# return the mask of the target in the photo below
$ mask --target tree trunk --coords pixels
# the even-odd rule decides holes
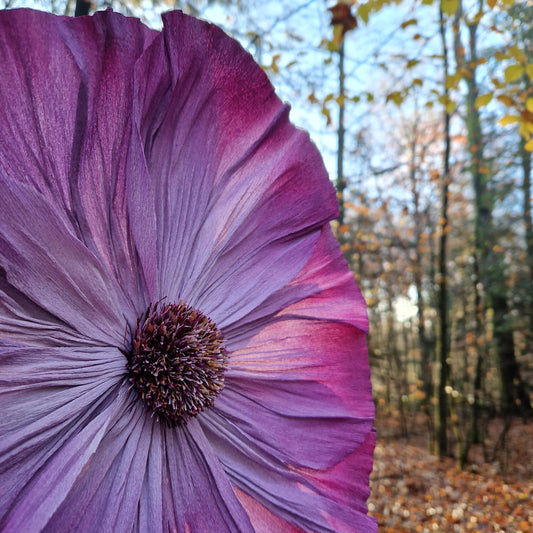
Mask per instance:
[[[494,342],[497,353],[501,375],[501,407],[503,411],[514,410],[522,404],[515,402],[520,397],[524,401],[523,387],[514,350],[514,341],[507,300],[507,288],[505,282],[505,271],[502,258],[493,252],[494,229],[492,222],[493,199],[488,186],[489,177],[483,151],[483,139],[480,114],[475,104],[478,93],[476,74],[478,61],[477,54],[477,34],[478,22],[468,21],[469,43],[469,56],[467,61],[459,30],[459,22],[462,8],[461,3],[456,17],[455,42],[455,53],[458,67],[469,73],[464,77],[467,85],[466,106],[466,118],[469,147],[472,159],[470,167],[474,189],[475,213],[475,263],[478,267],[475,272],[478,278],[474,280],[476,295],[476,305],[481,306],[481,297],[480,290],[485,290],[487,305],[493,309],[493,320]],[[479,307],[476,311],[476,333],[480,335],[486,315]],[[480,387],[476,392],[475,402],[479,400],[481,382],[476,375],[475,385]],[[479,406],[475,406],[473,416],[477,417],[479,413]],[[482,368],[482,364],[476,364],[476,368]],[[482,357],[482,352],[478,352],[478,357]],[[528,400],[526,408],[531,408]],[[478,6],[482,9],[482,0]]]
[[[345,46],[344,37],[340,43],[339,54],[339,104],[338,127],[337,172],[336,188],[339,208],[339,214],[338,218],[339,226],[344,225],[345,215],[344,199],[345,181],[343,168],[344,156],[344,150],[345,128],[344,122],[345,104],[344,100],[345,92],[345,75],[344,68]]]
[[[89,11],[91,6],[91,2],[86,0],[76,0],[75,14],[73,15],[76,17],[87,15],[89,14]]]
[[[526,247],[526,258],[529,275],[530,286],[533,287],[533,229],[531,205],[531,153],[524,148],[526,142],[521,138],[520,152],[521,154],[521,163],[523,174],[522,188],[523,198],[523,215],[525,231]],[[533,353],[533,294],[528,294],[528,303],[529,327],[527,345],[529,353]]]
[[[440,330],[440,338],[438,358],[440,365],[438,391],[438,412],[437,421],[438,433],[437,437],[439,456],[442,457],[448,455],[447,421],[448,411],[446,388],[449,380],[448,348],[447,285],[447,257],[446,252],[448,225],[448,193],[450,178],[450,151],[451,147],[450,126],[450,115],[445,107],[444,118],[444,134],[445,144],[443,158],[443,172],[441,184],[441,213],[440,222],[441,228],[439,240],[438,279],[438,311]],[[440,8],[440,27],[441,39],[444,62],[444,76],[448,76],[448,52],[446,38],[446,27],[443,12]],[[444,97],[448,98],[448,92],[446,88]]]

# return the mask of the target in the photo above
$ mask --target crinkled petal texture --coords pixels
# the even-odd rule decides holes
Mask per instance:
[[[367,326],[365,305],[327,223],[336,216],[336,200],[319,155],[306,134],[289,124],[287,107],[280,102],[263,72],[242,48],[217,28],[179,13],[166,14],[162,32],[151,31],[135,20],[108,11],[75,20],[27,10],[0,11],[0,324],[0,487],[0,530],[5,531],[221,532],[282,531],[373,532],[377,525],[365,514],[373,445],[373,411],[365,337]],[[172,303],[181,299],[213,319],[222,330],[230,358],[224,389],[212,407],[184,425],[172,429],[150,414],[129,384],[124,353],[129,347],[131,330],[148,305],[163,299]]]

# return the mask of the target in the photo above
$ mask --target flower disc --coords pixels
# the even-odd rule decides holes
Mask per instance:
[[[150,305],[145,313],[137,322],[128,359],[129,379],[149,409],[157,416],[163,419],[171,426],[182,424],[214,403],[215,398],[222,389],[224,384],[223,374],[227,367],[227,356],[221,332],[213,321],[199,311],[180,301],[176,304],[162,306]]]

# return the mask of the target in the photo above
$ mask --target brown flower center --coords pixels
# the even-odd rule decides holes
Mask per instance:
[[[128,363],[129,379],[148,408],[158,417],[165,420],[171,427],[186,423],[189,419],[213,404],[224,384],[224,373],[227,367],[228,359],[221,332],[213,321],[199,311],[180,301],[176,304],[160,306],[158,304],[150,305],[144,314],[138,319],[136,328],[132,336],[131,350],[127,353]]]

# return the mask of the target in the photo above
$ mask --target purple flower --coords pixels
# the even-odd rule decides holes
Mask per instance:
[[[152,31],[137,21],[108,11],[75,20],[28,10],[0,11],[0,488],[0,530],[7,532],[107,532],[341,531],[372,532],[377,528],[365,511],[373,442],[373,408],[365,341],[366,307],[327,224],[336,214],[336,200],[319,155],[306,134],[288,123],[288,108],[280,103],[266,77],[239,45],[215,27],[175,12],[165,16],[163,32]]]

